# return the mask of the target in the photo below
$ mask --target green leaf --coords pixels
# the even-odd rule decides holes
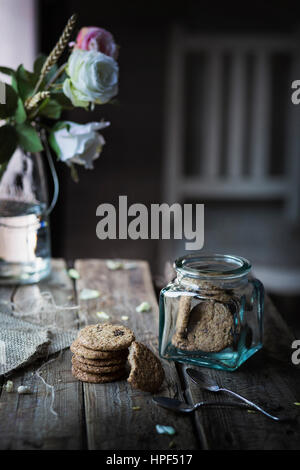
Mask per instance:
[[[48,83],[52,78],[55,74],[57,72],[58,68],[57,64],[54,64],[51,68],[47,74],[45,78],[45,83]]]
[[[38,56],[34,63],[33,74],[34,74],[35,84],[37,83],[40,77],[42,69],[47,59],[47,56],[43,55],[39,55],[41,56]],[[45,85],[49,82],[56,72],[58,68],[57,64],[54,64],[50,69],[43,80],[40,86],[40,89],[44,89]]]
[[[50,145],[57,155],[57,156],[59,160],[61,156],[61,152],[59,147],[57,144],[55,137],[55,132],[61,129],[65,128],[69,128],[69,126],[68,122],[62,121],[60,121],[55,124],[51,130],[51,131],[49,135],[49,143]]]
[[[14,114],[17,107],[18,97],[11,85],[5,84],[5,104],[0,104],[0,119],[6,119],[7,117],[11,117]]]
[[[1,179],[7,167],[8,162],[5,163],[1,164],[0,165],[0,182],[1,180]],[[1,257],[0,260],[1,262]]]
[[[12,76],[11,77],[11,84],[14,90],[18,93],[18,91],[16,79],[16,71],[10,68],[6,67],[0,67],[0,73],[1,73]]]
[[[42,55],[38,56],[34,63],[34,74],[36,79],[38,79],[40,75],[42,68],[47,58],[45,55]]]
[[[16,132],[14,127],[9,125],[5,125],[1,127],[0,128],[0,157],[1,171],[2,169],[2,165],[5,165],[8,161],[14,152],[16,148],[17,144],[17,139]]]
[[[74,108],[71,101],[70,100],[65,94],[60,91],[52,93],[54,97],[55,101],[56,101],[61,105],[63,109],[72,109]]]
[[[55,138],[54,133],[51,132],[49,136],[49,143],[51,147],[54,150],[59,160],[61,156],[61,154],[59,146],[58,146]]]
[[[2,73],[6,75],[15,75],[16,71],[15,73],[15,70],[12,69],[7,67],[0,67],[0,73]]]
[[[11,85],[13,89],[14,89],[17,94],[19,94],[18,86],[17,84],[16,75],[14,75],[16,74],[12,75],[11,80]]]
[[[62,107],[56,100],[52,99],[48,99],[45,105],[40,109],[39,114],[40,114],[51,119],[59,119],[61,115],[62,109]]]
[[[70,129],[70,125],[68,121],[61,121],[57,122],[52,128],[52,131],[50,132],[55,132],[64,128]]]
[[[24,102],[28,97],[32,95],[37,80],[35,74],[30,72],[26,70],[25,69],[23,65],[20,65],[18,69],[17,68],[16,79],[19,94]]]
[[[24,123],[22,124],[17,124],[16,127],[19,145],[27,152],[39,152],[43,150],[43,147],[39,136],[37,131],[29,124]]]
[[[22,101],[19,97],[18,99],[17,106],[15,113],[15,119],[17,123],[22,123],[26,121],[27,117],[26,112]]]

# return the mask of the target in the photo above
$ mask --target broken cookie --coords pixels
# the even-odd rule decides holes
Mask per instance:
[[[128,381],[134,389],[140,389],[140,390],[153,393],[159,391],[164,379],[164,371],[160,361],[153,353],[152,351],[140,342],[133,342],[130,348],[128,359],[131,369]]]

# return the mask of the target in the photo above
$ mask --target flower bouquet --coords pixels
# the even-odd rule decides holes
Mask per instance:
[[[4,104],[0,104],[0,280],[9,283],[18,281],[31,282],[39,280],[49,273],[50,257],[49,231],[47,218],[56,201],[58,193],[58,181],[51,157],[50,146],[59,161],[65,162],[70,168],[73,179],[78,180],[76,165],[82,165],[88,169],[93,169],[93,162],[100,154],[105,142],[103,137],[98,131],[107,127],[111,123],[104,121],[81,124],[61,119],[62,112],[78,107],[93,110],[95,106],[110,102],[118,93],[118,48],[111,33],[99,27],[85,27],[81,29],[74,42],[70,42],[77,15],[73,15],[69,20],[58,42],[48,57],[41,56],[36,59],[32,71],[26,70],[22,64],[15,70],[5,67],[0,67],[0,73],[10,76],[11,82],[5,85],[5,97]],[[49,164],[54,179],[54,195],[52,203],[48,204],[46,192],[46,180],[43,168],[43,160]],[[66,61],[61,60],[65,51],[69,53]]]

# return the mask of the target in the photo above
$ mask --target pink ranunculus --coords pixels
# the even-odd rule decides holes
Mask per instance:
[[[84,50],[92,50],[101,52],[117,60],[118,52],[118,47],[115,42],[112,34],[104,29],[97,27],[83,27],[78,34],[76,41],[75,47]]]

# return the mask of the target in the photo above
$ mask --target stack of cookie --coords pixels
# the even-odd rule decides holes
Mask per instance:
[[[126,376],[126,363],[128,355],[128,348],[135,339],[132,331],[128,328],[122,325],[102,324],[89,325],[79,331],[78,337],[72,344],[70,349],[73,353],[72,362],[72,373],[79,381],[94,383],[102,383],[111,382],[122,378]]]

